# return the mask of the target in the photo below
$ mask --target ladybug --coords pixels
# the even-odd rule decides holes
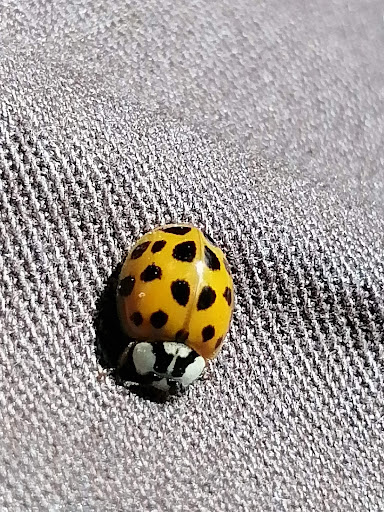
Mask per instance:
[[[119,277],[117,289],[117,308],[123,331],[133,340],[121,358],[120,368],[132,366],[140,382],[166,392],[172,392],[185,388],[201,376],[208,360],[216,357],[221,348],[232,318],[234,297],[233,282],[227,261],[222,251],[205,235],[198,228],[185,224],[173,224],[159,227],[144,235],[136,244],[126,258]]]

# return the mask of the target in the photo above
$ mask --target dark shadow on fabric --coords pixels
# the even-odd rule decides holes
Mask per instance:
[[[100,296],[97,302],[94,324],[96,334],[95,349],[98,362],[105,370],[113,370],[111,374],[117,382],[122,380],[117,369],[118,365],[119,359],[125,349],[132,340],[125,335],[121,329],[116,306],[116,291],[118,282],[118,278],[122,265],[120,262],[115,268],[107,280],[105,287]]]
[[[164,392],[155,388],[147,387],[138,384],[136,385],[131,385],[129,389],[132,393],[146,400],[159,404],[169,402],[173,398],[177,398],[181,393],[173,395]]]

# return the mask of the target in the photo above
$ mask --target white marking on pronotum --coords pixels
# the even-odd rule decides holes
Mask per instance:
[[[186,387],[200,377],[205,367],[205,361],[202,356],[198,356],[191,364],[186,367],[185,371],[180,380],[181,384]]]
[[[133,358],[133,362],[137,372],[141,375],[144,375],[154,371],[156,359],[152,349],[152,344],[145,342],[141,342],[134,347],[132,356]]]
[[[179,377],[173,377],[173,371],[178,359],[185,360],[190,354],[194,352],[191,348],[176,342],[164,342],[163,345],[165,352],[173,357],[165,372],[161,373],[155,371],[156,357],[153,351],[153,344],[146,342],[141,342],[134,347],[132,357],[137,373],[141,375],[145,375],[149,373],[153,373],[164,378],[152,381],[152,386],[165,391],[169,389],[168,379],[178,382],[184,387],[186,387],[199,378],[204,370],[206,364],[204,358],[196,354],[196,358],[189,365],[184,368],[184,373]]]

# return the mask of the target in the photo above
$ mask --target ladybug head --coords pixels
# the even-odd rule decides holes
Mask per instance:
[[[175,392],[181,388],[185,388],[200,377],[205,367],[205,359],[197,354],[194,350],[181,343],[168,341],[159,341],[157,342],[140,342],[134,345],[129,351],[128,357],[124,361],[123,366],[129,364],[133,366],[140,382],[166,392]]]

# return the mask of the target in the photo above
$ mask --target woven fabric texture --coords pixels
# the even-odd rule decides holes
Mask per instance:
[[[5,0],[0,7],[0,510],[5,511],[229,511],[378,512],[384,510],[383,361],[384,301],[384,37],[382,0],[219,1],[91,0]],[[114,382],[97,347],[110,304],[105,300],[117,266],[134,240],[153,226],[173,221],[192,222],[213,236],[229,257],[238,296],[231,331],[220,357],[212,364],[205,379],[189,389],[184,396],[165,403],[151,401]]]

